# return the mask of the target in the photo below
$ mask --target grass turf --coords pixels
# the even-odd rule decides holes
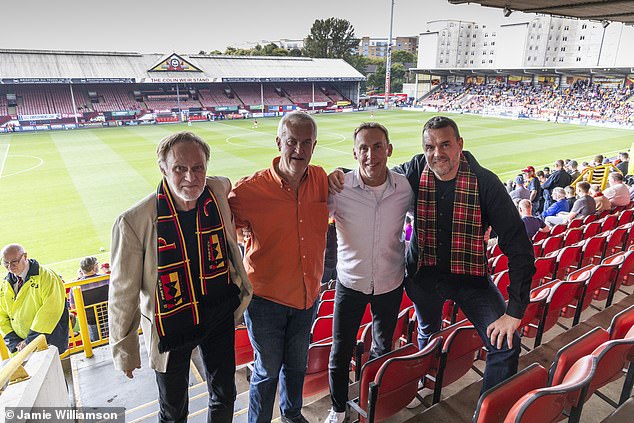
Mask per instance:
[[[15,242],[23,244],[32,258],[49,265],[67,280],[74,279],[80,257],[96,254],[102,260],[108,260],[111,225],[118,214],[155,190],[160,178],[155,156],[156,145],[162,137],[179,130],[192,130],[210,143],[212,151],[208,174],[229,176],[232,181],[268,166],[277,152],[274,142],[278,119],[258,119],[258,129],[252,128],[252,120],[196,123],[191,126],[175,125],[129,127],[9,134],[0,134],[0,244]],[[454,115],[465,141],[465,149],[473,152],[480,163],[497,173],[502,180],[507,180],[528,164],[540,168],[560,158],[588,159],[598,153],[613,155],[618,151],[628,150],[632,142],[632,131],[521,120],[509,120],[466,115]],[[337,166],[354,167],[351,133],[358,124],[371,119],[368,112],[318,115],[318,144],[311,163],[323,166],[328,171]],[[421,151],[421,127],[432,113],[400,111],[377,111],[373,119],[388,126],[394,149],[389,165],[402,163]]]

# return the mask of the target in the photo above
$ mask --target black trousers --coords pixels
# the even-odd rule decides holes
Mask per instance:
[[[216,329],[200,342],[198,346],[203,359],[209,396],[209,405],[207,421],[211,423],[232,423],[236,391],[235,382],[234,321],[232,313],[225,321],[218,325]],[[188,395],[190,362],[192,349],[184,348],[170,352],[166,373],[155,372],[159,393],[159,422],[163,423],[174,422],[187,422],[189,396]]]
[[[345,287],[337,280],[335,299],[335,309],[333,317],[333,343],[329,363],[329,382],[333,409],[337,412],[345,411],[348,394],[349,369],[356,338],[364,312],[368,303],[370,303],[373,317],[372,324],[372,345],[369,358],[375,358],[391,351],[393,333],[395,328],[402,296],[403,289],[402,285],[390,292],[379,295],[365,294]]]

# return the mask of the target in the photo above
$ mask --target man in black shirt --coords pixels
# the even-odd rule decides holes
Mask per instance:
[[[407,177],[414,192],[416,203],[413,233],[407,253],[407,274],[405,285],[408,295],[414,302],[418,320],[418,342],[422,349],[431,335],[441,329],[442,309],[446,298],[455,301],[477,330],[488,350],[487,361],[482,390],[487,390],[516,373],[521,342],[516,331],[528,303],[531,280],[535,270],[533,250],[517,210],[496,175],[481,166],[469,152],[463,151],[463,140],[454,121],[445,117],[433,117],[423,128],[423,153],[394,169]],[[492,282],[487,270],[484,235],[490,225],[497,234],[500,248],[509,257],[509,271],[510,281],[508,306]],[[330,178],[332,188],[336,189],[339,172],[334,172]]]

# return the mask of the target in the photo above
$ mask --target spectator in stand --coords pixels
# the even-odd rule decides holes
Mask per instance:
[[[605,211],[611,211],[611,206],[610,201],[605,197],[601,189],[599,184],[592,184],[589,193],[594,198],[596,206],[596,212],[600,214]]]
[[[94,278],[102,275],[98,273],[99,267],[99,263],[96,257],[92,256],[83,258],[80,262],[80,267],[78,271],[79,275],[78,280]],[[99,327],[96,322],[93,310],[91,308],[87,308],[88,325],[90,340],[93,341],[99,340]],[[82,292],[90,289],[94,289],[109,284],[109,279],[99,281],[86,284],[80,286]],[[70,290],[70,302],[71,308],[76,309],[75,301],[72,289]],[[97,302],[107,301],[109,292],[105,291],[102,298],[98,298]],[[108,322],[103,322],[104,326]]]
[[[550,173],[550,168],[547,166],[546,165],[543,169],[544,176],[547,180],[550,176],[551,172]]]
[[[513,179],[509,179],[505,184],[506,191],[510,194],[513,191],[514,187],[514,181]]]
[[[537,217],[533,216],[532,203],[528,200],[524,199],[519,202],[518,208],[528,236],[531,240],[537,232],[543,232],[547,233],[550,231],[550,227],[545,224],[543,220]]]
[[[620,152],[619,155],[619,160],[620,160],[617,166],[616,166],[623,175],[627,175],[629,170],[629,154],[626,152]]]
[[[111,273],[110,264],[107,262],[105,262],[100,265],[100,270],[101,274],[109,274]]]
[[[555,187],[553,190],[552,195],[554,202],[542,213],[542,217],[545,221],[545,219],[550,216],[556,216],[560,212],[569,212],[569,204],[565,196],[565,192],[563,188],[559,187]]]
[[[578,198],[575,202],[569,213],[561,212],[554,216],[547,217],[545,220],[548,225],[553,226],[559,224],[567,224],[578,216],[584,217],[596,213],[596,204],[593,198],[589,195],[590,185],[587,181],[581,181],[576,184],[576,191]]]
[[[598,155],[596,155],[593,160],[593,165],[594,167],[601,166],[604,162],[604,156],[600,154]]]
[[[553,201],[555,201],[551,194],[552,190],[556,187],[564,188],[564,187],[569,185],[571,181],[571,177],[563,168],[564,165],[563,160],[557,160],[554,164],[554,171],[548,178],[546,182],[542,185],[543,191],[543,196],[545,201],[544,206],[545,210],[549,208]]]
[[[310,115],[302,112],[293,112],[283,116],[278,125],[276,144],[280,154],[272,160],[271,166],[237,182],[228,198],[238,229],[247,228],[251,234],[245,246],[244,264],[254,289],[254,296],[245,314],[245,320],[255,353],[254,369],[250,381],[248,423],[271,422],[279,380],[281,423],[307,423],[301,412],[303,402],[302,391],[306,369],[310,332],[322,277],[328,224],[328,180],[323,168],[309,164],[317,143],[317,124]]]
[[[44,333],[47,343],[58,348],[60,354],[66,351],[68,344],[68,325],[69,321],[68,310],[63,282],[59,276],[33,259],[28,259],[24,247],[18,244],[9,244],[4,247],[0,254],[3,266],[7,269],[8,274],[0,284],[0,332],[10,353],[15,353],[21,350],[39,335]]]
[[[568,163],[567,172],[570,174],[571,178],[571,182],[573,182],[579,177],[581,173],[578,169],[578,162],[574,160],[572,160]]]
[[[537,215],[540,211],[541,212],[540,208],[542,196],[541,195],[541,184],[539,179],[535,173],[535,168],[532,166],[527,166],[523,171],[523,179],[528,182],[528,190],[530,194],[530,200],[532,204],[533,210]]]
[[[608,176],[608,181],[610,186],[603,191],[604,196],[610,201],[612,208],[623,206],[627,206],[630,201],[629,191],[628,187],[624,183],[624,177],[621,173],[617,172],[611,172]]]
[[[406,214],[413,201],[413,192],[406,177],[387,168],[387,161],[393,152],[386,127],[374,122],[362,124],[355,129],[353,137],[353,154],[359,165],[357,169],[345,175],[343,189],[340,193],[330,192],[328,201],[329,211],[337,221],[337,235],[339,243],[338,269],[333,322],[333,342],[329,364],[329,381],[332,406],[326,423],[344,423],[348,398],[349,370],[357,335],[366,307],[370,304],[372,313],[372,340],[369,357],[376,358],[391,351],[393,335],[403,294],[403,279],[405,275],[404,245],[401,235]]]
[[[566,196],[566,198],[569,204],[569,208],[571,211],[573,207],[576,200],[575,188],[571,186],[566,186],[564,189]]]
[[[580,172],[583,173],[587,168],[591,167],[589,163],[590,162],[584,161],[581,165]],[[587,175],[584,177],[587,178]]]
[[[515,187],[509,194],[511,198],[516,205],[521,199],[526,199],[530,200],[531,194],[529,190],[525,188],[524,183],[524,177],[520,174],[515,178],[514,185]]]

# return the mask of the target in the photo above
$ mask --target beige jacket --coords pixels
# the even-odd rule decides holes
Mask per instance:
[[[133,369],[141,365],[138,330],[140,324],[143,332],[151,369],[161,372],[166,372],[169,353],[158,353],[158,336],[154,318],[156,289],[158,276],[157,269],[157,221],[156,196],[154,192],[120,215],[115,221],[112,232],[111,259],[111,272],[109,294],[109,335],[115,368],[119,370]],[[252,286],[243,267],[241,255],[238,245],[232,216],[227,200],[227,196],[231,189],[231,182],[225,177],[207,177],[207,185],[214,194],[218,202],[218,206],[224,220],[228,246],[231,281],[239,287],[241,303],[235,313],[236,320],[240,320],[252,296]]]

